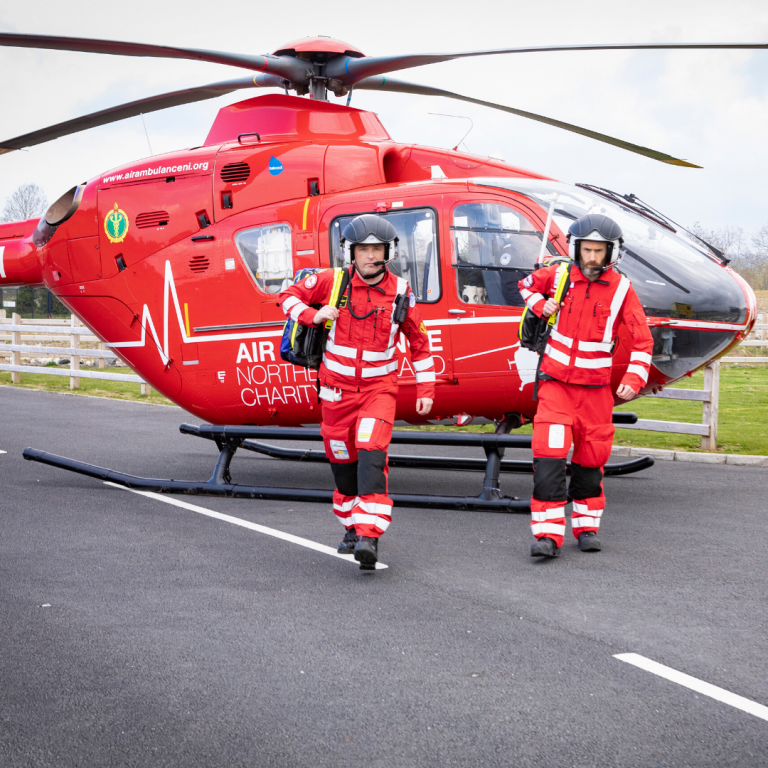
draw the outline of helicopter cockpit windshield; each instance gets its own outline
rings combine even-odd
[[[685,235],[642,215],[629,204],[621,205],[616,196],[610,199],[584,188],[554,181],[519,178],[483,178],[472,180],[476,185],[499,188],[524,195],[548,212],[552,205],[553,223],[565,234],[573,221],[589,213],[603,214],[617,221],[624,233],[624,245],[618,270],[629,277],[649,318],[665,318],[688,321],[689,328],[653,327],[654,345],[653,364],[671,379],[676,379],[714,357],[732,342],[737,325],[743,325],[747,318],[747,299],[740,285],[713,255]],[[716,324],[705,330],[699,321]]]

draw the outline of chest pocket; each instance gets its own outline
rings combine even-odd
[[[602,336],[606,328],[610,314],[610,306],[600,300],[593,301],[592,320],[591,325],[595,332],[601,336]]]
[[[371,295],[372,303],[369,307],[378,309],[367,321],[365,331],[365,348],[374,351],[382,351],[388,348],[393,324],[391,320],[392,310],[392,302],[382,297]]]

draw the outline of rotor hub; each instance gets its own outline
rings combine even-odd
[[[313,62],[324,63],[338,55],[343,55],[354,58],[361,58],[366,55],[356,48],[342,41],[326,36],[302,38],[289,42],[273,52],[275,56],[285,55],[308,59]]]

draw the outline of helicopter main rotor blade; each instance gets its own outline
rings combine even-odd
[[[509,54],[575,51],[656,50],[738,49],[768,49],[768,43],[652,43],[650,44],[618,44],[570,45],[510,48],[439,54],[416,54],[382,57],[369,57],[355,58],[339,56],[329,62],[326,71],[328,76],[350,86],[363,78],[409,68],[469,57]]]
[[[95,39],[9,33],[0,33],[0,46],[72,51],[126,56],[189,59],[234,66],[282,77],[296,83],[306,83],[312,70],[311,66],[295,57],[289,56],[259,55],[249,55],[215,51]]]
[[[271,75],[257,75],[253,77],[247,77],[190,88],[150,97],[107,109],[74,119],[8,140],[0,142],[0,155],[23,148],[35,145],[91,128],[115,122],[131,117],[172,107],[214,98],[242,89],[258,87],[282,87],[283,83],[282,79]]]
[[[540,122],[578,134],[669,164],[693,168],[702,168],[685,160],[676,158],[664,153],[605,135],[601,133],[580,127],[561,121],[510,107],[489,102],[444,90],[383,77],[372,77],[359,81],[353,88],[360,89],[445,97],[472,103],[503,111]]]

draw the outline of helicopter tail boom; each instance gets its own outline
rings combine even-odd
[[[25,221],[0,224],[0,288],[29,287],[43,286],[42,265],[38,257],[37,250],[31,241],[31,235],[34,230],[38,220],[33,219]]]

